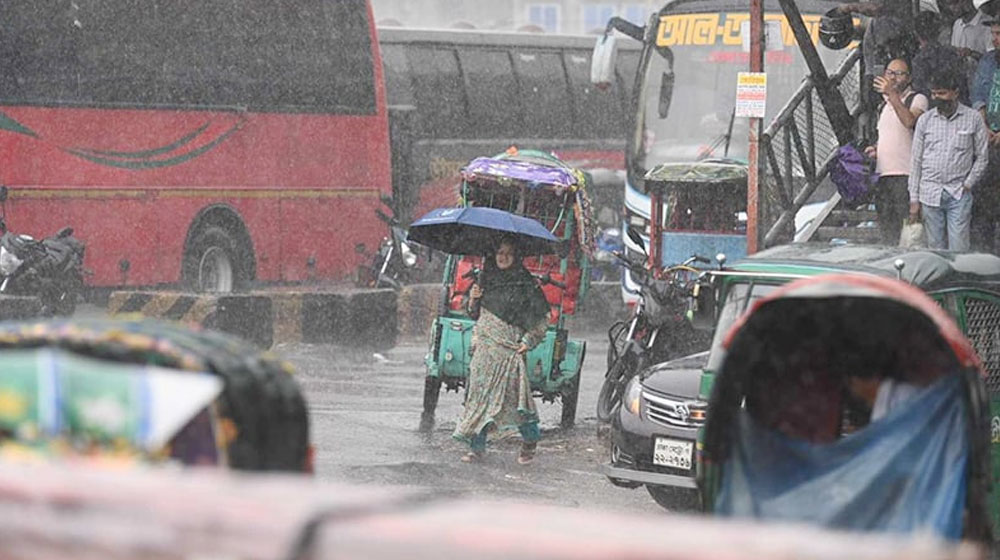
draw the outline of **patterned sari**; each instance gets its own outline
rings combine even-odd
[[[522,340],[531,348],[543,340],[547,326],[547,319],[543,320],[527,332],[500,319],[484,307],[473,330],[472,343],[473,351],[464,410],[453,435],[455,439],[471,444],[476,437],[485,431],[501,437],[514,430],[521,429],[523,435],[526,425],[537,425],[538,416],[527,375],[525,357],[515,353]]]

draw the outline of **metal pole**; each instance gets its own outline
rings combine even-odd
[[[747,253],[752,254],[758,251],[759,243],[759,224],[761,215],[759,200],[759,154],[758,145],[761,128],[761,118],[750,118],[749,122],[748,177],[747,205]],[[763,72],[763,37],[764,29],[762,0],[750,0],[750,72]]]
[[[650,190],[650,238],[649,257],[651,269],[654,278],[661,278],[662,261],[663,219],[663,191],[658,184]],[[674,211],[677,209],[670,209]]]

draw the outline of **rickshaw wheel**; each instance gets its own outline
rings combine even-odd
[[[440,377],[426,376],[423,399],[423,409],[419,429],[421,431],[429,431],[433,428],[435,420],[435,413],[442,383]]]
[[[675,512],[702,512],[700,494],[696,489],[677,488],[665,486],[651,485],[646,484],[647,491],[656,503],[663,508]]]
[[[566,430],[570,429],[574,426],[579,394],[579,376],[572,383],[572,384],[564,389],[560,397],[562,405],[560,427]]]
[[[570,384],[562,391],[561,398],[562,409],[560,425],[562,429],[571,429],[575,424],[575,419],[579,398],[580,378],[582,370],[582,364],[585,362],[587,346],[585,341],[582,346],[579,361],[580,366],[576,373],[575,377]]]

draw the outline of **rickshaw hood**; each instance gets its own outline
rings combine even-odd
[[[473,181],[479,178],[484,177],[500,182],[521,181],[531,184],[539,185],[550,185],[554,187],[568,189],[575,189],[582,181],[574,169],[564,166],[539,164],[519,159],[502,159],[486,157],[480,157],[475,159],[462,169],[463,178],[468,181]]]
[[[644,179],[648,190],[654,184],[661,186],[669,186],[679,184],[708,184],[731,183],[745,186],[748,178],[748,170],[745,164],[731,160],[704,160],[696,163],[664,163],[656,166],[646,173]]]
[[[954,353],[960,365],[983,371],[982,363],[969,340],[964,336],[956,324],[939,305],[920,289],[900,281],[884,277],[850,274],[826,274],[795,281],[783,286],[767,297],[755,303],[751,309],[736,321],[725,336],[723,347],[728,350],[736,337],[758,311],[779,300],[798,299],[856,298],[890,299],[912,308],[924,315],[931,320]]]

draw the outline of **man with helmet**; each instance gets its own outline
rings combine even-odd
[[[913,31],[912,4],[910,0],[875,0],[871,2],[850,3],[839,6],[830,12],[845,14],[858,14],[872,17],[862,39],[862,54],[864,62],[865,74],[861,84],[862,98],[865,108],[864,115],[871,115],[882,102],[881,96],[872,89],[874,77],[883,75],[889,62],[897,58],[910,59],[917,49],[917,44]],[[872,137],[876,124],[872,119],[863,116],[862,128],[866,137]]]
[[[862,41],[862,52],[864,59],[866,76],[873,77],[883,75],[886,66],[892,59],[899,58],[909,59],[918,47],[913,32],[912,3],[908,0],[877,0],[872,2],[864,2],[843,4],[834,10],[842,14],[858,14],[872,17]]]

